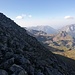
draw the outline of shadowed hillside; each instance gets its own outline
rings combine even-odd
[[[65,61],[65,65],[66,63],[69,67],[73,67],[72,68],[75,72],[75,60],[74,60],[70,58],[68,58],[64,56],[57,54],[56,53],[56,57],[63,61],[64,63]],[[73,73],[73,75],[74,75],[74,74]]]

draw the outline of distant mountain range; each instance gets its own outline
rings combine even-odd
[[[68,25],[61,28],[60,31],[65,31],[70,35],[73,37],[75,37],[75,24],[70,24],[72,25]]]
[[[67,33],[73,37],[75,37],[75,24],[70,24],[72,25],[67,25],[61,28],[56,30],[57,29],[52,28],[52,27],[47,25],[43,26],[35,26],[24,28],[27,29],[29,31],[33,30],[42,31],[48,34],[56,34],[63,31],[67,32]]]
[[[47,44],[49,46],[55,47],[55,46],[59,47],[63,46],[69,49],[73,48],[74,50],[74,44],[73,46],[74,42],[74,38],[67,33],[66,31],[62,31],[56,34],[51,35],[53,34],[48,34],[42,31],[32,30],[30,30],[30,33],[33,34],[34,38],[35,37],[40,41],[46,45]]]
[[[32,30],[43,31],[47,33],[48,34],[53,34],[57,32],[58,31],[50,26],[46,25],[44,26],[38,26],[32,27],[28,27],[27,30]]]
[[[29,32],[35,35],[43,35],[48,34],[46,32],[39,30],[41,31],[35,30],[28,30]]]
[[[52,42],[58,42],[58,41],[62,41],[62,42],[64,41],[65,42],[67,41],[68,44],[65,45],[63,42],[62,45],[64,44],[64,46],[65,46],[69,44],[69,45],[71,45],[71,47],[74,46],[74,40],[75,40],[75,24],[67,25],[67,26],[62,27],[61,29],[57,30],[54,29],[57,33],[56,34],[53,33],[53,34],[50,31],[52,31],[53,29],[52,27],[49,26],[37,26],[37,27],[30,27],[29,29],[27,29],[31,33],[35,35],[36,38],[40,41],[41,38],[42,42],[44,42],[44,39],[45,39],[45,42],[48,42],[49,43],[49,41],[52,41]],[[46,30],[48,30],[50,32],[50,34],[47,34]],[[68,42],[72,42],[70,44]],[[52,29],[50,30],[50,29]],[[50,40],[50,39],[52,39]],[[50,38],[50,39],[49,38]],[[50,43],[51,44],[51,43]],[[59,43],[58,43],[59,44]],[[69,47],[70,47],[70,46]]]
[[[75,50],[75,36],[74,38],[75,32],[75,28],[74,30],[75,26],[74,24],[70,25],[64,27],[57,31],[59,33],[53,34],[48,34],[44,31],[33,30],[29,30],[30,33],[33,34],[34,38],[35,37],[41,42],[48,48],[53,52],[56,53],[60,54],[61,52],[61,54],[66,52],[67,53],[66,51],[74,50]],[[52,50],[48,47],[53,47],[59,49],[57,52],[57,50],[53,50],[52,48]],[[65,54],[66,56],[68,55],[66,54]],[[72,52],[73,52],[74,51],[72,51]]]

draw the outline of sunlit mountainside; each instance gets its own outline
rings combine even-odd
[[[53,34],[55,33],[51,34],[53,33],[49,34],[47,34],[44,29],[44,31],[40,30],[42,31],[35,30],[38,28],[36,26],[36,29],[32,30],[34,29],[30,30],[28,28],[28,30],[32,35],[33,33],[34,38],[35,37],[47,47],[49,48],[50,46],[56,48],[60,50],[61,51],[56,51],[52,50],[54,51],[50,50],[53,52],[58,54],[62,54],[68,56],[68,54],[63,54],[68,52],[65,51],[72,51],[71,54],[72,52],[75,53],[71,50],[75,50],[75,36],[74,38],[75,32],[75,28],[74,30],[75,26],[74,28],[75,24],[71,24],[73,25],[68,25],[62,28],[57,30],[57,33]],[[71,55],[70,53],[70,55],[69,58]],[[50,29],[49,31],[51,31]],[[40,29],[41,29],[41,28],[40,27]],[[46,30],[47,30],[47,29],[46,28]],[[73,58],[74,58],[74,57],[73,56]]]

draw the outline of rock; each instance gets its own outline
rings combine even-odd
[[[24,69],[20,66],[15,64],[13,64],[10,68],[11,71],[14,72],[18,72]]]
[[[28,71],[30,75],[34,75],[34,67],[32,66],[28,66],[27,68],[27,72]]]
[[[11,75],[28,75],[26,71],[20,66],[15,64],[13,64],[10,68],[10,69],[14,74]]]
[[[50,69],[46,67],[45,70],[46,68],[46,73],[49,75],[54,75],[50,70]]]
[[[0,75],[8,75],[8,73],[4,70],[0,69]]]
[[[36,69],[35,75],[44,75],[42,71],[40,70],[42,69],[38,69],[37,71]]]
[[[30,64],[30,61],[27,59],[22,55],[15,54],[14,56],[15,60],[16,63],[21,64]]]
[[[37,75],[45,75],[43,73],[39,72],[38,71]]]
[[[23,71],[20,71],[18,75],[28,75],[26,71],[25,70],[21,70]]]
[[[38,65],[43,66],[47,65],[47,62],[43,60],[38,60],[37,63]]]
[[[13,74],[10,75],[17,75],[13,73]]]
[[[0,68],[8,69],[14,62],[14,58],[10,58],[12,59],[9,59],[1,64],[0,63]]]
[[[5,58],[9,59],[10,58],[13,56],[13,52],[8,52],[5,54]]]

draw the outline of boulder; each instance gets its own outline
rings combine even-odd
[[[15,60],[15,63],[20,64],[30,64],[30,61],[27,59],[22,55],[15,54],[14,56]]]
[[[13,64],[10,68],[10,70],[14,73],[11,75],[28,75],[26,71],[20,66],[15,64]]]
[[[37,75],[45,75],[41,72],[38,72]]]
[[[8,73],[4,70],[0,69],[0,75],[8,75]]]
[[[21,70],[23,71],[20,71],[18,75],[28,75],[26,71],[25,70]]]
[[[9,59],[1,64],[0,63],[0,68],[8,69],[14,62],[14,58],[10,58],[12,59]]]

